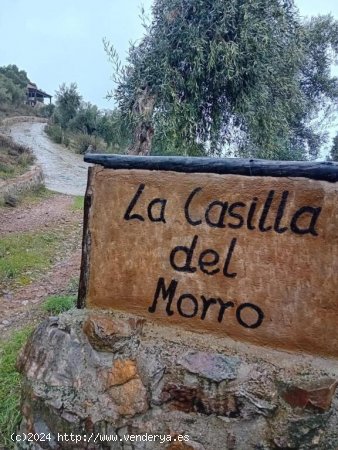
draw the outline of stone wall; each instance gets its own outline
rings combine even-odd
[[[71,449],[224,450],[311,449],[334,450],[338,448],[338,399],[335,393],[338,380],[338,365],[336,360],[266,349],[215,336],[207,336],[172,327],[156,325],[136,316],[97,310],[74,310],[55,318],[51,318],[39,326],[20,355],[18,366],[24,376],[23,387],[21,432],[43,433],[50,436],[51,440],[24,447],[21,443],[17,448],[46,449]],[[124,435],[138,435],[133,442],[126,442]],[[162,434],[162,441],[146,437]],[[104,435],[118,441],[108,443]],[[187,440],[179,441],[184,435]]]

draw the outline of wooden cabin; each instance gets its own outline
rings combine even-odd
[[[49,104],[51,104],[51,102],[52,96],[41,90],[37,88],[37,85],[33,83],[29,83],[27,86],[26,93],[26,104],[33,106],[35,106],[43,104],[45,98],[49,98]]]

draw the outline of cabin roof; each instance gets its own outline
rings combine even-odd
[[[46,98],[52,98],[52,96],[47,93],[46,92],[42,90],[37,88],[37,85],[33,83],[29,83],[27,86],[27,92],[30,93],[36,93],[36,95]]]

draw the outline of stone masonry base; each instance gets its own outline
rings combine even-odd
[[[335,394],[338,378],[338,365],[336,360],[281,352],[252,346],[226,339],[158,326],[133,316],[96,310],[73,310],[56,318],[50,318],[37,328],[19,357],[18,366],[23,375],[22,407],[23,419],[20,432],[33,433],[37,442],[18,443],[18,449],[73,449],[216,450],[315,449],[336,450],[338,446],[338,400]]]

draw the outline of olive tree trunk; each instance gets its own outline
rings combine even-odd
[[[134,103],[132,113],[139,118],[139,122],[135,128],[133,142],[126,153],[133,155],[149,155],[151,150],[152,140],[154,133],[154,129],[151,120],[155,102],[155,97],[149,93],[148,87],[140,89],[137,97]]]

